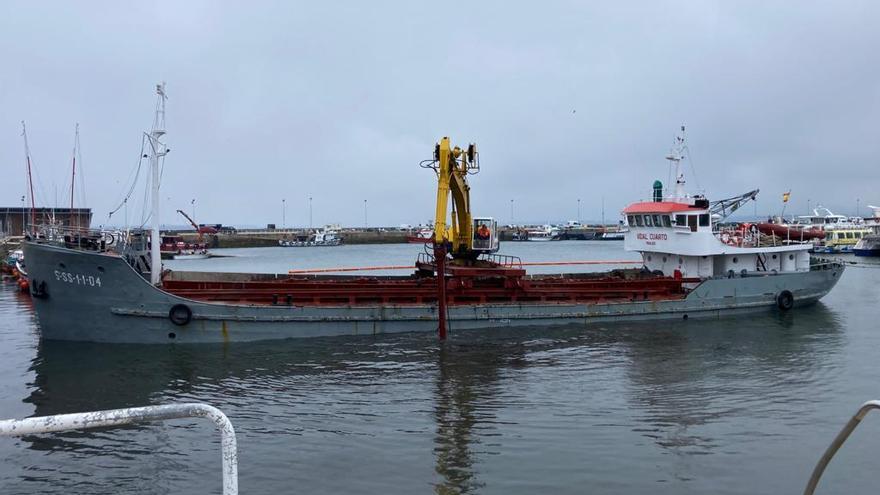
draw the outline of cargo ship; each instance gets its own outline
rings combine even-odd
[[[642,253],[643,268],[592,274],[528,275],[517,258],[499,254],[497,222],[492,218],[471,215],[468,176],[480,170],[477,146],[453,147],[445,136],[434,148],[433,157],[420,164],[437,172],[437,202],[432,248],[419,255],[409,276],[380,277],[243,274],[163,271],[158,244],[159,200],[152,203],[153,230],[136,236],[114,237],[115,242],[100,240],[107,233],[95,232],[89,241],[60,244],[48,238],[23,242],[34,305],[43,339],[125,343],[211,343],[404,332],[437,332],[442,339],[451,332],[485,327],[503,331],[514,327],[629,320],[706,318],[775,309],[785,311],[817,301],[831,290],[845,269],[841,263],[810,258],[809,244],[762,245],[759,237],[720,227],[717,221],[748,198],[710,203],[705,197],[684,194],[684,176],[678,173],[684,141],[681,136],[670,158],[676,163],[676,191],[667,197],[655,185],[653,201],[635,203],[623,210],[629,223],[624,248]],[[154,174],[164,152],[162,121],[150,134]],[[164,88],[159,86],[159,106],[164,116]],[[155,180],[153,198],[159,197]]]

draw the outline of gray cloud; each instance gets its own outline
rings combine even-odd
[[[151,124],[154,82],[168,81],[168,156],[164,184],[164,221],[182,223],[172,212],[196,199],[197,221],[239,224],[281,223],[281,199],[286,197],[288,225],[308,223],[308,196],[313,196],[315,223],[363,224],[363,199],[368,199],[370,224],[417,223],[431,218],[434,199],[434,175],[417,167],[440,136],[479,143],[483,172],[472,179],[476,212],[509,221],[512,198],[518,222],[574,219],[579,197],[585,219],[598,219],[602,196],[610,219],[630,201],[648,197],[653,179],[668,177],[664,156],[680,123],[687,124],[696,173],[688,185],[718,199],[760,186],[758,213],[779,212],[781,192],[792,189],[791,209],[805,211],[807,199],[853,214],[856,204],[880,203],[877,181],[880,117],[880,4],[873,2],[640,2],[621,5],[559,2],[517,6],[503,2],[464,2],[430,6],[414,2],[244,3],[201,2],[5,3],[0,8],[0,47],[2,51],[0,145],[4,176],[0,204],[17,205],[25,187],[19,120],[27,120],[33,157],[42,186],[37,198],[46,204],[65,202],[74,123],[80,121],[88,203],[96,212],[95,223],[104,223],[137,159],[142,132]]]

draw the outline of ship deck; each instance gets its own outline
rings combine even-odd
[[[437,303],[437,283],[434,277],[398,277],[252,275],[187,272],[170,272],[163,278],[163,289],[171,294],[190,299],[208,302],[263,305],[323,306],[400,305],[428,305]],[[696,283],[699,279],[679,279],[642,273],[636,270],[617,270],[609,273],[518,276],[456,276],[447,278],[447,303],[451,305],[465,305],[533,303],[596,303],[646,301],[683,299],[687,294],[686,284]]]

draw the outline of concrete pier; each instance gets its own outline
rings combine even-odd
[[[294,238],[308,235],[308,229],[291,229],[257,230],[248,229],[227,233],[221,233],[203,236],[205,240],[211,248],[235,248],[268,247],[278,246],[280,240]],[[381,244],[406,243],[409,233],[405,231],[375,228],[377,229],[344,229],[337,232],[343,244]],[[178,232],[186,242],[193,242],[197,240],[198,236],[195,232]]]

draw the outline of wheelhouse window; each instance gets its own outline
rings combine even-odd
[[[635,225],[634,215],[628,215],[627,220],[628,218],[628,225],[632,225],[631,226]]]
[[[669,215],[664,215],[663,214],[662,219],[663,226],[668,228],[671,227],[671,219]]]
[[[697,215],[688,215],[687,218],[687,222],[688,226],[692,232],[696,232],[697,230],[697,221],[698,223]]]
[[[636,215],[634,216],[635,220],[635,225],[638,227],[642,227],[643,225],[643,220],[641,215]]]
[[[662,224],[660,219],[660,215],[655,214],[654,216],[653,214],[653,223],[655,227],[661,227]]]
[[[645,215],[644,217],[645,225],[646,227],[650,227],[653,226],[652,219],[651,215]]]
[[[854,232],[855,238],[857,239],[861,238],[862,234],[863,233],[856,231],[858,232]]]
[[[699,225],[702,227],[708,227],[710,224],[710,218],[709,214],[700,214],[699,217]]]
[[[675,216],[675,222],[677,226],[681,226],[682,227],[687,226],[686,216],[682,214],[679,214]]]

